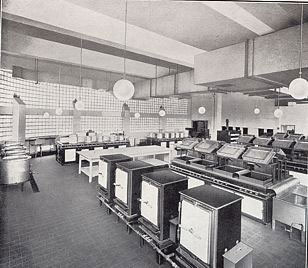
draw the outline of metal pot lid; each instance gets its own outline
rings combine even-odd
[[[22,146],[23,144],[19,142],[14,141],[16,142],[12,141],[10,142],[8,141],[4,143],[4,146],[13,146],[17,145]]]
[[[13,158],[13,156],[20,157],[26,156],[26,154],[24,153],[17,153],[15,154],[8,154],[3,156],[3,158],[12,156]]]
[[[10,150],[5,150],[3,153],[7,155],[16,154],[22,153],[25,154],[26,152],[26,150],[22,148],[15,148],[17,149],[12,150],[14,149]]]
[[[9,155],[11,156],[6,156],[1,159],[5,160],[27,160],[31,158],[31,156],[27,155]]]

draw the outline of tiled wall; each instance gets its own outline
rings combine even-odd
[[[44,115],[26,115],[26,137],[44,136],[51,135],[64,135],[71,132],[73,128],[73,117],[71,116],[51,116],[47,119],[42,116]]]
[[[73,106],[72,101],[76,98],[81,99],[85,104],[85,111],[82,111],[81,122],[81,127],[82,131],[92,130],[103,133],[108,133],[122,130],[122,119],[120,115],[123,103],[114,98],[112,94],[102,89],[79,88],[74,86],[53,84],[51,83],[30,81],[12,77],[12,71],[0,69],[0,107],[6,107],[11,106],[13,93],[20,95],[21,99],[25,102],[27,110],[26,121],[26,137],[32,137],[50,135],[60,135],[73,133],[73,116],[68,113],[58,116],[51,114],[49,118],[44,118],[43,113],[49,109],[54,109],[59,106],[66,111],[73,111]],[[127,103],[132,113],[138,112],[142,115],[139,119],[131,118],[130,123],[130,128],[132,132],[154,132],[159,130],[159,120],[157,114],[160,106],[163,105],[167,113],[167,119],[166,130],[171,131],[180,131],[189,126],[191,121],[187,120],[188,114],[188,100],[184,99],[166,98],[153,98],[149,100],[130,100]],[[12,129],[12,115],[0,115],[0,140],[7,140],[10,138]],[[115,112],[115,116],[110,116],[110,112]],[[108,116],[103,112],[109,112]]]
[[[10,115],[0,115],[0,141],[3,140],[5,140],[12,135],[12,116]]]

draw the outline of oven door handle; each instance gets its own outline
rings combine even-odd
[[[149,206],[149,201],[146,201],[140,198],[138,198],[137,201],[139,201],[139,202],[144,204],[151,208],[153,207],[150,205]]]
[[[188,232],[194,236],[196,238],[200,240],[201,240],[201,237],[195,234],[194,229],[192,228],[187,228],[182,226],[184,225],[179,224],[179,227],[184,230]]]
[[[143,199],[139,198],[136,200],[139,201],[141,203],[143,203],[147,205],[148,203],[148,201],[144,201]]]

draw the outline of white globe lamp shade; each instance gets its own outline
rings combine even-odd
[[[61,107],[58,107],[58,109],[57,107],[55,111],[56,115],[60,116],[58,115],[62,115],[63,111]]]
[[[84,104],[81,100],[77,100],[75,104],[75,108],[78,110],[84,110],[85,106],[84,108]]]
[[[134,116],[136,119],[140,118],[140,113],[136,112],[134,115]]]
[[[48,112],[44,112],[43,117],[44,118],[46,119],[49,118],[50,114]]]
[[[160,109],[159,112],[159,116],[163,117],[167,114],[166,113],[164,109]]]
[[[201,108],[200,106],[198,110],[199,114],[205,114],[206,110],[205,107],[201,106]]]
[[[292,97],[299,100],[303,99],[307,97],[308,97],[308,81],[302,78],[296,78],[290,83],[289,88],[289,92]]]
[[[254,110],[254,114],[258,115],[259,113],[260,115],[260,109],[259,108],[255,108]]]
[[[283,114],[283,111],[279,108],[277,108],[274,112],[274,116],[277,118],[281,118]]]
[[[113,87],[113,93],[116,98],[121,101],[126,101],[132,98],[134,94],[135,90],[134,86],[132,82],[126,79],[121,79],[116,82]]]

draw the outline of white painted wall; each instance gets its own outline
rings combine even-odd
[[[286,124],[292,125],[296,125],[296,133],[302,133],[306,135],[304,136],[308,136],[308,104],[301,104],[299,105],[293,106],[281,107],[281,108],[283,112],[283,116],[281,122],[281,124],[287,125]]]
[[[226,119],[229,119],[229,126],[238,127],[248,127],[248,133],[251,134],[258,135],[258,128],[272,129],[276,130],[279,125],[279,120],[275,118],[273,114],[275,109],[274,100],[269,100],[259,97],[249,97],[240,93],[231,93],[223,95],[222,112],[222,122],[224,123]],[[259,115],[255,115],[254,112],[255,107],[258,107],[261,111]]]
[[[209,124],[209,128],[211,128],[212,124],[213,109],[214,105],[213,96],[210,94],[202,94],[198,95],[192,96],[192,120],[208,120]],[[206,109],[206,113],[202,115],[201,116],[198,112],[198,108],[203,105]]]
[[[258,135],[258,128],[262,128],[266,129],[271,128],[276,132],[280,130],[276,129],[284,124],[296,125],[296,133],[301,133],[308,137],[308,104],[303,104],[285,107],[280,107],[283,111],[283,115],[280,120],[274,117],[273,113],[276,108],[274,105],[274,101],[259,97],[249,97],[240,93],[231,93],[227,94],[222,94],[222,124],[224,125],[227,118],[229,119],[229,125],[235,127],[248,127],[249,134]],[[214,107],[213,104],[213,97],[209,94],[205,94],[192,97],[192,120],[208,120],[210,131],[212,128],[212,119]],[[206,115],[200,115],[197,109],[201,106],[205,106],[207,110]],[[259,115],[254,114],[254,107],[258,107],[261,111]]]

